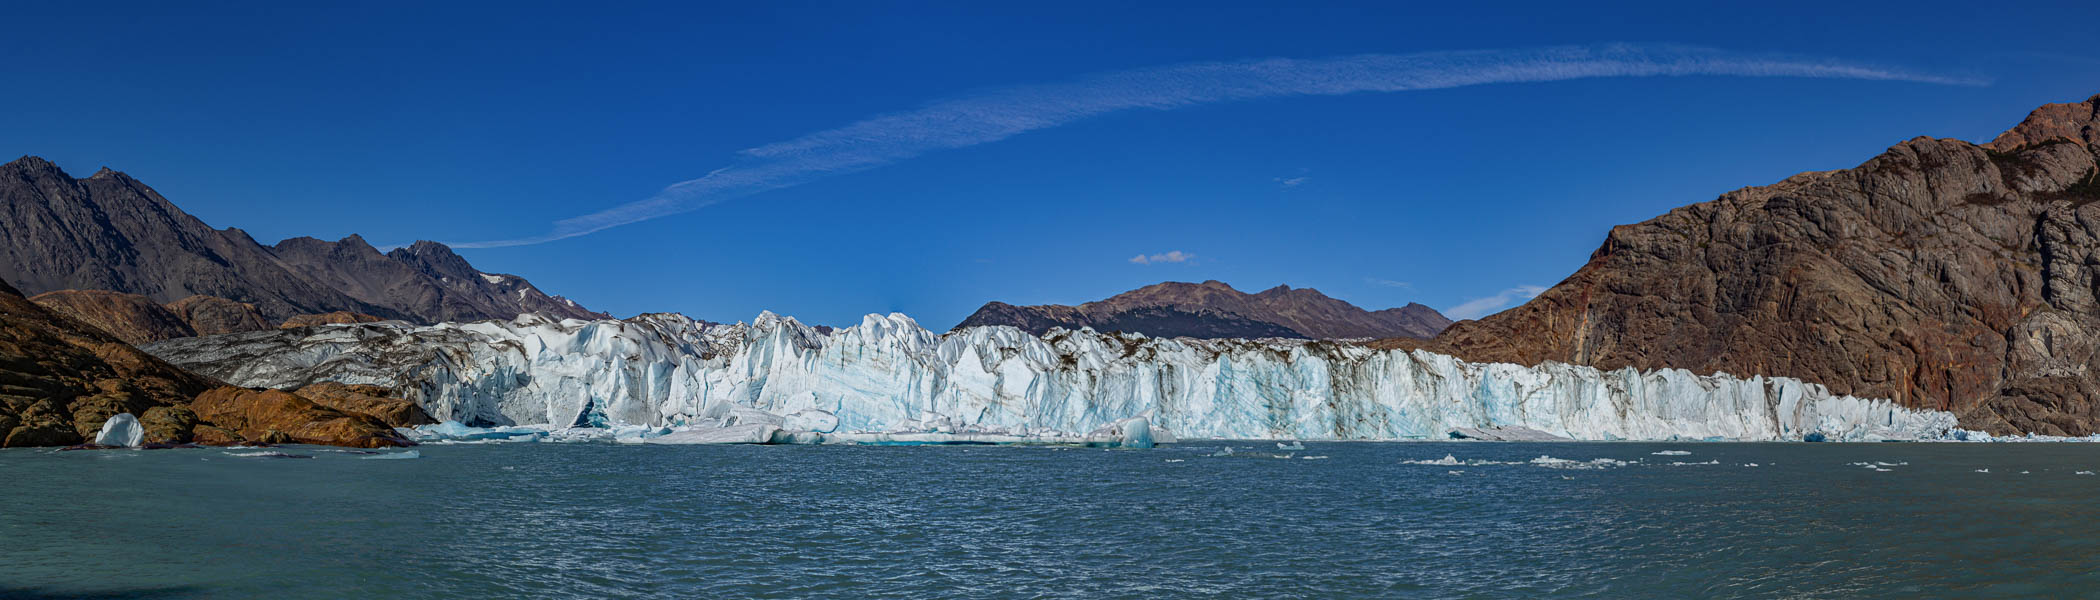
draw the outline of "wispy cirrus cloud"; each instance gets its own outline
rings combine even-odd
[[[1127,261],[1133,264],[1143,265],[1158,264],[1181,263],[1194,259],[1196,255],[1191,253],[1187,253],[1177,250],[1164,253],[1147,255],[1143,254],[1137,255]]]
[[[1516,303],[1533,298],[1547,290],[1545,286],[1521,285],[1500,292],[1491,296],[1473,299],[1443,310],[1444,315],[1454,320],[1476,319],[1502,310]]]
[[[512,239],[451,243],[462,249],[544,243],[701,208],[720,201],[796,185],[827,176],[875,168],[935,151],[973,146],[1110,113],[1139,109],[1166,110],[1216,103],[1270,98],[1439,89],[1499,83],[1555,81],[1590,78],[1706,75],[1880,80],[1949,85],[1982,85],[1983,81],[1828,59],[1741,53],[1685,46],[1614,44],[1607,45],[1395,54],[1372,54],[1316,59],[1279,58],[1182,64],[1096,74],[1066,82],[1002,87],[932,102],[918,108],[871,118],[844,126],[743,150],[733,162],[698,178],[672,184],[650,198],[554,222],[549,233]]]
[[[1412,288],[1411,283],[1403,281],[1367,277],[1364,282],[1374,285],[1383,287],[1406,288]]]

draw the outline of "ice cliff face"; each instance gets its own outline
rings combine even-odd
[[[1467,363],[1442,355],[1328,342],[1160,339],[1057,329],[1039,338],[1012,327],[976,327],[937,336],[901,314],[867,316],[860,325],[827,333],[766,312],[750,324],[713,324],[657,313],[620,321],[551,321],[528,315],[516,320],[422,326],[385,322],[171,340],[147,347],[163,358],[239,386],[290,388],[323,381],[394,386],[440,419],[491,425],[671,426],[760,421],[834,431],[927,431],[1031,434],[1091,431],[1137,415],[1181,438],[1437,439],[1456,429],[1525,428],[1582,440],[1656,439],[1798,440],[1814,435],[1831,440],[1928,439],[1946,436],[1956,421],[1949,413],[1906,409],[1889,402],[1832,395],[1819,386],[1785,378],[1698,376],[1682,370],[1606,371],[1555,363],[1533,366]]]

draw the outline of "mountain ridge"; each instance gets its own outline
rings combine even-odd
[[[334,243],[300,236],[267,247],[239,228],[213,229],[132,177],[104,166],[88,178],[75,179],[41,156],[25,156],[0,166],[0,217],[11,225],[0,232],[0,276],[29,294],[69,290],[104,290],[142,295],[162,305],[200,294],[253,305],[273,323],[299,316],[344,311],[427,323],[460,320],[508,319],[527,311],[562,318],[607,318],[565,299],[546,294],[516,275],[482,273],[441,243],[424,241],[383,254],[354,234]]]
[[[1047,305],[1021,306],[991,301],[958,324],[955,329],[991,325],[1011,325],[1038,335],[1054,327],[1134,332],[1158,337],[1351,339],[1399,336],[1426,338],[1440,331],[1451,322],[1433,309],[1416,303],[1371,312],[1313,289],[1280,285],[1255,293],[1246,293],[1220,281],[1210,280],[1201,283],[1163,282],[1124,292],[1106,299],[1076,305]]]

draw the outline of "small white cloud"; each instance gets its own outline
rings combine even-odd
[[[1476,319],[1499,311],[1517,302],[1534,298],[1548,288],[1534,285],[1521,285],[1516,287],[1504,290],[1494,295],[1470,300],[1442,311],[1448,317],[1454,320]]]
[[[1133,257],[1128,262],[1141,265],[1168,263],[1182,263],[1194,259],[1196,255],[1176,250],[1164,253],[1148,255],[1141,254]]]
[[[1366,277],[1365,280],[1369,284],[1386,287],[1405,288],[1412,288],[1411,283],[1402,281]]]
[[[1298,176],[1289,178],[1273,178],[1279,185],[1286,188],[1295,187],[1309,180],[1308,176]]]

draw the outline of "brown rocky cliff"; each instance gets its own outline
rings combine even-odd
[[[228,386],[214,389],[199,395],[189,406],[199,419],[235,433],[249,441],[312,444],[369,448],[413,445],[379,419],[368,415],[347,413],[321,405],[305,397],[278,390],[255,390]]]
[[[93,326],[129,344],[138,345],[158,341],[197,335],[190,325],[160,304],[145,296],[100,290],[62,290],[40,294],[30,298],[32,302],[85,324]]]
[[[1840,393],[1893,399],[1905,405],[1955,411],[1966,426],[2001,433],[2089,434],[2100,430],[2100,300],[2100,140],[2094,136],[2097,97],[2082,103],[2045,107],[1987,147],[1950,139],[1911,139],[1852,169],[1800,174],[1772,186],[1747,188],[1637,224],[1614,227],[1589,261],[1572,276],[1523,305],[1476,321],[1459,322],[1430,342],[1391,340],[1387,346],[1420,346],[1472,360],[1535,364],[1549,360],[1607,368],[1683,368],[1699,372],[1788,376],[1821,383]]]
[[[293,392],[319,405],[346,413],[372,417],[391,427],[411,427],[419,425],[434,424],[438,422],[414,402],[402,398],[391,390],[382,386],[346,384],[331,382],[322,382],[305,386]]]
[[[12,287],[0,281],[0,446],[49,446],[81,443],[93,435],[107,418],[120,413],[157,417],[147,424],[150,432],[164,436],[149,439],[166,442],[165,434],[155,431],[154,423],[181,418],[167,409],[179,407],[217,382],[166,363],[101,330],[75,321],[28,300]]]

